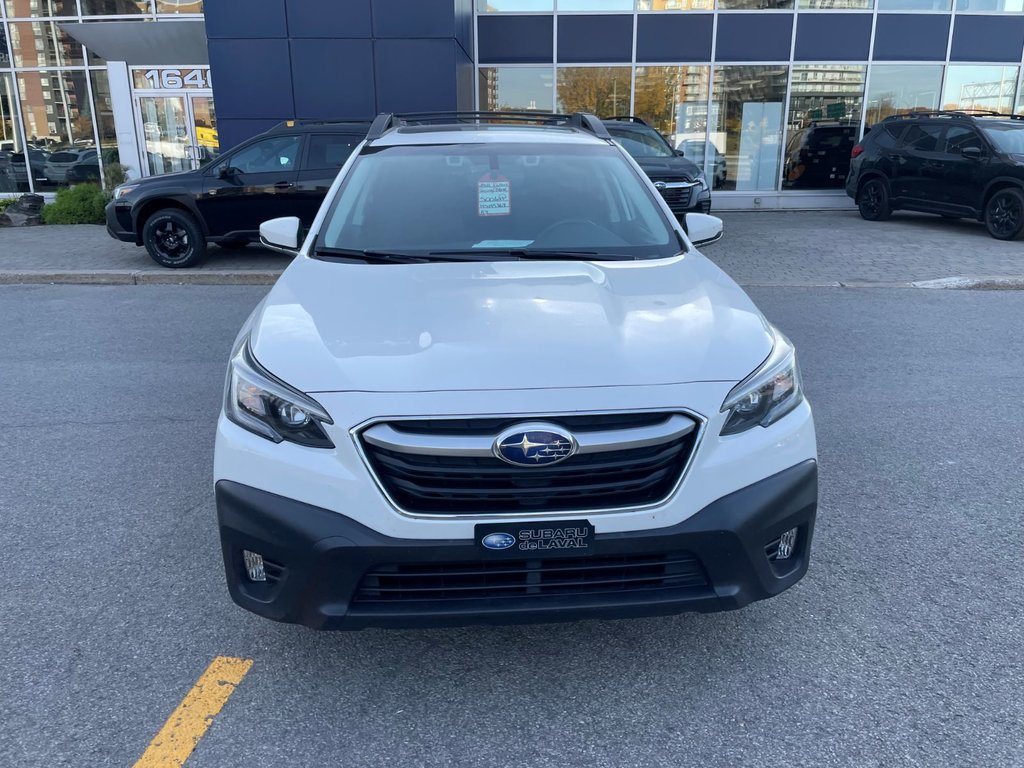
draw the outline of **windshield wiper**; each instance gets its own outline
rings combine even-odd
[[[360,249],[338,248],[322,246],[315,249],[314,254],[318,257],[350,259],[372,263],[422,263],[432,261],[428,257],[397,252],[391,252],[368,249]]]
[[[477,253],[482,257],[493,256],[504,256],[521,259],[554,260],[609,261],[634,260],[638,257],[629,255],[601,253],[596,251],[529,249],[475,249],[471,251],[432,251],[429,255],[444,256]]]

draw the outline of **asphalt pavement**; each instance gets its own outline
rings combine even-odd
[[[188,761],[188,766],[584,766],[857,766],[1019,766],[1024,764],[1024,571],[1022,378],[1024,293],[820,288],[758,288],[750,294],[796,343],[817,421],[821,464],[821,507],[809,576],[790,592],[732,613],[625,621],[466,629],[325,634],[265,621],[234,607],[225,589],[211,493],[213,436],[229,343],[264,288],[188,286],[0,286],[0,396],[9,416],[0,436],[0,617],[0,766],[124,766],[133,764],[211,660],[220,655],[252,659],[253,665]]]

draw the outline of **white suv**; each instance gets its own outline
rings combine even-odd
[[[244,325],[232,354],[216,444],[215,475],[218,516],[229,590],[236,603],[268,618],[327,629],[563,620],[733,609],[776,594],[798,582],[807,569],[817,502],[816,446],[811,410],[803,396],[793,346],[760,313],[740,288],[693,247],[721,236],[721,221],[698,213],[686,216],[687,235],[639,167],[592,115],[462,114],[379,119],[342,169],[303,243],[298,219],[275,219],[262,226],[263,243],[298,255]]]

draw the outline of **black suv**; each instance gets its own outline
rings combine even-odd
[[[846,192],[857,202],[862,218],[874,221],[887,219],[893,210],[905,209],[937,214],[950,218],[970,217],[983,221],[992,237],[1004,240],[1016,239],[1024,230],[1024,116],[976,111],[913,112],[889,117],[870,129],[862,141],[853,147],[851,166],[846,183]]]
[[[601,118],[609,133],[638,163],[665,199],[673,213],[681,220],[687,212],[709,213],[711,206],[711,192],[702,170],[692,161],[684,157],[682,151],[673,149],[670,143],[656,130],[641,119],[633,116]]]
[[[127,182],[114,190],[114,199],[106,208],[107,231],[116,239],[145,246],[151,257],[165,267],[189,267],[198,264],[205,256],[208,241],[232,250],[257,240],[260,223],[281,216],[297,216],[309,227],[343,163],[366,135],[368,123],[335,123],[288,121],[245,142],[200,169],[158,176]]]

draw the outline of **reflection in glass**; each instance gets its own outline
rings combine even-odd
[[[30,154],[35,191],[50,191],[65,184],[68,169],[85,150],[95,149],[91,104],[89,100],[85,71],[69,72],[44,71],[18,73],[22,112]],[[41,159],[33,156],[33,148],[41,155]]]
[[[15,67],[42,67],[84,65],[84,60],[82,46],[61,30],[55,22],[12,22],[8,26]]]
[[[478,0],[478,8],[480,12],[552,12],[554,0]]]
[[[720,183],[725,181],[726,169],[724,157],[705,152],[705,140],[707,124],[710,66],[652,67],[640,66],[636,69],[634,114],[642,118],[663,134],[676,149],[681,149],[687,157],[703,168],[706,154],[711,164],[705,171],[710,179],[713,175]]]
[[[192,169],[192,164],[188,149],[190,142],[185,98],[181,96],[167,96],[151,97],[147,96],[139,98],[139,107],[149,175],[154,175]]]
[[[858,138],[863,102],[866,66],[824,64],[794,66],[792,72],[786,146],[783,163],[783,189],[816,189],[843,188],[849,169],[851,151]]]
[[[1018,67],[994,66],[950,65],[947,69],[942,101],[942,109],[970,109],[994,111],[1008,114],[1012,111],[1018,76]]]
[[[726,157],[727,177],[716,184],[716,188],[727,190],[773,190],[778,185],[784,107],[788,67],[781,65],[763,66],[723,66],[716,69],[713,82],[709,140]]]
[[[949,11],[951,3],[950,0],[877,0],[877,9],[884,11],[930,10],[939,11]]]
[[[1024,0],[957,0],[956,5],[956,11],[966,11],[996,13],[996,12],[1017,13],[1024,12]]]
[[[81,161],[68,172],[69,182],[94,180],[98,183],[100,178],[100,167],[102,163],[103,177],[108,188],[121,181],[115,167],[120,163],[113,115],[107,71],[92,71],[90,75],[92,83],[97,129],[99,136],[99,152]]]
[[[597,12],[620,11],[633,11],[634,7],[633,0],[557,0],[557,9],[559,12],[566,11],[586,11]]]
[[[714,6],[713,0],[638,0],[638,10],[645,11],[664,11],[687,10],[712,10]]]
[[[18,119],[17,108],[13,95],[11,74],[0,74],[0,193],[30,192],[29,175],[25,156],[23,140]]]
[[[6,9],[8,18],[30,18],[64,16],[78,16],[78,10],[75,0],[6,0]]]
[[[83,15],[135,15],[152,12],[152,0],[81,0],[82,10]]]
[[[559,67],[558,72],[558,111],[564,113],[583,111],[606,117],[628,114],[630,107],[630,93],[631,67]]]
[[[942,73],[942,65],[872,65],[867,100],[865,125],[869,127],[894,114],[911,111],[925,111],[938,109],[939,103],[939,95]]]
[[[800,9],[870,9],[873,4],[873,0],[798,0],[797,7]]]
[[[553,77],[553,67],[481,67],[480,72],[480,109],[486,111],[500,111],[538,110],[550,112],[554,110]]]
[[[203,0],[156,0],[156,12],[159,14],[203,14]]]
[[[193,114],[193,124],[195,143],[193,147],[193,159],[201,166],[219,157],[219,137],[214,106],[213,98],[209,96],[190,96],[191,105]]]
[[[791,9],[795,6],[793,0],[719,0],[718,5],[719,8],[728,10],[735,9],[754,10],[775,9]]]
[[[0,68],[9,68],[11,65],[11,61],[7,44],[7,39],[6,26],[0,21]]]

